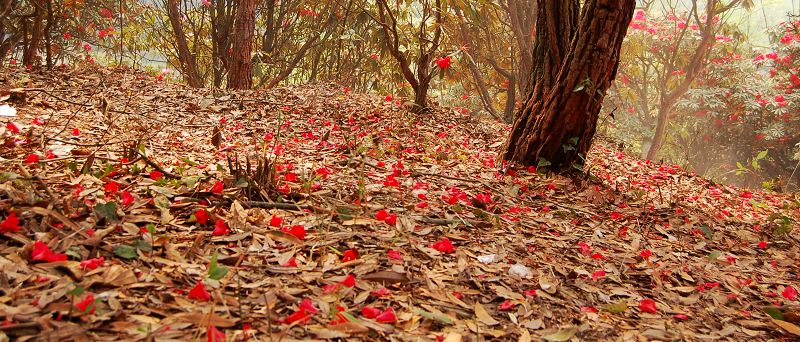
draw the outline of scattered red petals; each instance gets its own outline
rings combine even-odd
[[[122,191],[120,194],[120,198],[123,205],[123,206],[127,206],[126,207],[131,205],[135,202],[135,198],[134,197],[130,192],[126,191]]]
[[[342,260],[340,261],[345,262],[352,261],[358,259],[358,253],[355,249],[350,249],[343,252]]]
[[[286,317],[283,321],[283,323],[288,324],[292,324],[296,322],[299,324],[304,324],[310,321],[310,317],[306,311],[302,309]]]
[[[210,191],[214,194],[216,194],[218,195],[222,193],[224,189],[224,185],[221,181],[217,181],[212,187]]]
[[[12,122],[8,122],[6,125],[6,128],[14,134],[18,134],[20,131],[18,127],[13,123]]]
[[[352,274],[348,274],[345,279],[338,284],[340,284],[346,287],[351,288],[355,286],[356,284],[356,280],[354,275]]]
[[[100,266],[104,265],[104,257],[100,257],[98,258],[94,258],[85,260],[80,262],[80,266],[85,270],[87,269],[90,270],[94,270]]]
[[[149,173],[149,177],[153,180],[157,181],[163,177],[163,173],[157,170],[154,170]]]
[[[361,311],[362,316],[369,319],[373,319],[379,316],[382,312],[381,310],[373,307],[367,306],[365,306]]]
[[[204,283],[200,281],[189,291],[188,295],[188,299],[194,299],[205,302],[211,300],[211,295],[206,289]]]
[[[318,312],[318,308],[314,307],[312,300],[308,298],[304,298],[299,305],[299,307],[301,310],[306,312],[310,314],[314,314]]]
[[[513,309],[517,304],[507,299],[499,305],[499,309],[502,311],[509,311]]]
[[[281,217],[274,215],[273,215],[270,220],[270,226],[275,227],[281,227],[283,220]]]
[[[306,236],[306,230],[304,226],[302,225],[296,225],[289,227],[285,227],[285,228],[281,230],[283,231],[290,234],[295,236],[296,237],[301,240],[305,240]]]
[[[16,212],[12,211],[0,224],[0,234],[20,231],[20,225],[19,227],[20,222],[18,218]]]
[[[392,308],[388,308],[375,318],[377,322],[384,323],[392,323],[396,321],[396,316]]]
[[[642,312],[651,313],[655,313],[657,312],[657,308],[656,303],[654,300],[650,299],[644,299],[640,301],[639,308]]]
[[[445,237],[440,240],[441,241],[435,242],[432,246],[432,248],[435,249],[440,252],[445,253],[451,253],[455,252],[455,249],[453,245],[450,240],[446,237]]]
[[[219,236],[228,235],[230,232],[229,228],[226,222],[225,221],[220,219],[215,222],[215,227],[213,231],[212,232],[212,236]]]
[[[24,161],[27,164],[31,164],[38,163],[40,159],[40,156],[32,153],[28,155]]]
[[[39,241],[35,241],[32,250],[31,256],[32,260],[37,261],[44,261],[51,262],[64,261],[68,259],[67,255],[60,253],[55,253],[51,250],[49,246],[43,242]]]
[[[398,260],[402,261],[403,259],[403,257],[400,251],[394,250],[391,250],[387,251],[387,257],[392,260]]]
[[[89,293],[79,302],[75,303],[75,307],[81,312],[92,314],[95,312],[96,308],[94,294]]]
[[[781,294],[784,298],[792,301],[796,300],[798,296],[798,292],[793,286],[789,285],[781,292]]]
[[[644,259],[646,260],[650,258],[652,255],[652,254],[651,250],[647,249],[643,250],[642,250],[639,255]]]
[[[224,342],[226,341],[226,337],[224,333],[216,328],[215,326],[211,325],[209,325],[207,331],[207,342]]]
[[[198,224],[205,225],[208,221],[209,220],[209,216],[208,212],[204,209],[198,209],[196,213],[195,214],[196,221]]]

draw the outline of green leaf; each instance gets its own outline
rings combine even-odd
[[[135,248],[143,251],[144,252],[151,252],[152,250],[152,245],[148,242],[144,240],[140,239],[137,239],[134,245]]]
[[[94,208],[95,211],[99,217],[111,221],[118,221],[119,219],[116,213],[116,203],[112,201],[112,202],[101,203],[97,203]]]
[[[65,252],[65,254],[75,259],[80,260],[82,259],[82,256],[80,254],[80,248],[76,246],[75,246],[68,248]]]
[[[208,271],[210,279],[219,280],[225,276],[229,270],[227,266],[221,265],[218,264],[218,252],[216,250],[212,256]]]
[[[183,182],[188,188],[192,188],[196,185],[199,180],[199,176],[188,176],[180,178],[182,183]]]
[[[715,250],[711,252],[708,257],[708,260],[713,262],[715,260],[722,256],[723,254],[722,252],[718,250]]]
[[[138,254],[137,253],[136,248],[126,245],[119,245],[115,247],[114,247],[113,251],[117,256],[121,258],[130,260],[133,259],[138,258]]]
[[[169,209],[171,205],[170,201],[166,196],[162,195],[156,195],[154,199],[154,204],[158,207],[164,209]]]
[[[156,232],[155,225],[151,223],[147,225],[146,228],[151,237],[154,236]]]
[[[181,160],[188,165],[192,166],[196,166],[199,165],[195,162],[185,157]],[[195,175],[194,177],[196,177]]]
[[[614,313],[621,313],[626,311],[628,306],[628,304],[627,300],[621,300],[615,303],[607,304],[602,305],[601,308],[607,311]]]
[[[76,284],[76,287],[67,293],[72,296],[77,296],[81,295],[86,292],[84,288]]]
[[[760,151],[756,158],[758,160],[765,159],[768,154],[768,150]]]
[[[764,312],[774,319],[779,320],[784,320],[783,313],[782,315],[781,309],[773,306],[767,306],[769,307],[764,307]]]
[[[426,311],[421,309],[415,308],[413,312],[425,318],[435,320],[447,325],[452,325],[453,323],[452,319],[449,317],[443,314],[439,314]]]
[[[706,225],[701,225],[698,229],[702,232],[707,239],[712,240],[713,238],[713,233],[710,228]]]
[[[557,342],[561,342],[570,340],[577,332],[577,328],[573,326],[561,329],[551,334],[543,336],[545,340]]]

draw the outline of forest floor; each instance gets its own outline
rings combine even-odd
[[[128,70],[94,69],[42,73],[11,70],[0,75],[0,129],[0,320],[0,340],[222,340],[308,340],[312,339],[417,340],[758,340],[799,338],[800,247],[795,222],[800,216],[798,195],[745,190],[714,183],[670,165],[645,162],[598,142],[590,155],[586,175],[570,178],[497,167],[497,153],[509,126],[470,117],[453,108],[420,115],[410,114],[393,102],[331,86],[305,86],[264,91],[235,92],[189,89]]]

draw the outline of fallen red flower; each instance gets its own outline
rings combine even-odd
[[[391,323],[396,321],[396,316],[392,308],[388,308],[375,318],[377,322],[384,323]]]
[[[306,230],[304,226],[302,225],[295,225],[291,227],[287,227],[281,230],[283,231],[290,234],[295,236],[296,237],[301,240],[305,240],[306,236]]]
[[[365,306],[361,311],[362,316],[369,319],[373,319],[377,317],[382,313],[380,309],[374,308],[369,306]]]
[[[651,313],[655,313],[657,312],[657,308],[656,303],[654,300],[650,299],[644,299],[640,301],[639,308],[642,312]]]
[[[87,312],[91,314],[95,313],[96,308],[94,295],[90,293],[82,300],[76,303],[75,306],[78,310],[85,313]]]
[[[346,262],[356,260],[358,257],[358,253],[357,251],[353,249],[349,249],[344,252],[342,258],[341,262]]]
[[[219,236],[228,235],[230,232],[229,228],[225,221],[220,219],[215,222],[215,227],[213,231],[212,232],[212,236]]]
[[[433,244],[432,247],[433,248],[440,252],[445,253],[451,253],[455,252],[455,249],[450,240],[446,237],[441,240]]]
[[[39,241],[35,241],[32,250],[31,258],[35,261],[43,261],[52,262],[63,261],[67,260],[67,255],[60,253],[55,253],[50,249],[48,245],[43,242]]]
[[[0,222],[0,234],[4,233],[15,232],[20,231],[19,223],[20,223],[19,219],[17,218],[16,213],[12,211],[6,218],[6,219]]]
[[[207,331],[207,342],[225,342],[226,340],[225,334],[214,326],[213,325],[209,325]]]
[[[206,301],[210,301],[211,297],[210,293],[206,289],[204,283],[201,281],[195,285],[195,287],[190,290],[188,294],[188,299],[194,299],[205,302]]]

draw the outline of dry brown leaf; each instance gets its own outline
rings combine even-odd
[[[479,302],[476,301],[474,305],[474,312],[479,321],[487,326],[491,326],[499,324],[500,322],[494,319]]]

